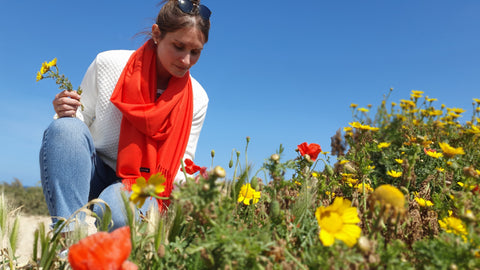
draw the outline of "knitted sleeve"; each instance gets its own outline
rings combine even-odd
[[[88,126],[92,125],[95,115],[95,108],[98,92],[96,81],[97,67],[97,59],[95,59],[88,68],[80,86],[82,90],[81,101],[83,108],[79,108],[77,111],[76,116],[81,120]]]

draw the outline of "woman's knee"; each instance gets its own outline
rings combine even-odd
[[[90,152],[94,153],[94,146],[92,137],[88,128],[82,121],[76,118],[70,118],[66,117],[54,120],[45,131],[43,137],[42,147],[46,147],[65,146],[81,145]]]
[[[84,136],[89,133],[88,127],[80,120],[76,118],[64,117],[65,118],[60,118],[53,121],[49,126],[45,132],[50,136],[70,138],[74,138],[80,136]]]

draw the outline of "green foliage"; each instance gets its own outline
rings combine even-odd
[[[11,208],[17,208],[21,207],[21,212],[28,215],[39,215],[48,216],[48,209],[44,197],[42,188],[39,186],[28,187],[24,187],[19,179],[15,179],[12,183],[4,183],[0,185],[0,191],[3,190],[6,198],[9,202],[11,204]]]
[[[480,266],[480,260],[473,251],[478,250],[478,247],[472,246],[472,243],[465,242],[451,234],[445,233],[439,234],[439,236],[428,241],[419,241],[413,245],[415,252],[419,255],[415,258],[421,267],[420,269],[478,269]]]

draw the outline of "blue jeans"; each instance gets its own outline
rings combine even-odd
[[[44,194],[53,224],[57,222],[59,218],[69,219],[79,209],[84,206],[92,199],[99,198],[105,201],[112,210],[113,230],[127,224],[123,201],[120,194],[122,185],[114,170],[104,163],[97,155],[89,129],[82,121],[76,118],[65,117],[53,121],[45,131],[40,151],[40,159],[41,181]],[[141,211],[145,212],[155,200],[147,200]],[[94,210],[101,218],[103,215],[102,207],[94,206]],[[84,217],[80,215],[76,217],[81,223]]]

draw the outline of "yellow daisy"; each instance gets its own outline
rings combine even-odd
[[[47,64],[48,67],[56,66],[57,60],[57,58],[54,58],[53,60],[48,63]]]
[[[259,190],[258,192],[254,189],[251,187],[250,183],[249,183],[242,185],[238,198],[237,202],[242,202],[246,205],[250,205],[250,201],[252,201],[253,204],[256,204],[261,196],[261,192]]]
[[[443,219],[438,221],[439,224],[441,228],[445,230],[447,233],[451,233],[462,236],[462,237],[466,242],[466,238],[467,232],[465,224],[461,220],[457,218],[452,216],[452,211],[449,211],[449,216],[444,218]]]
[[[361,228],[357,225],[360,221],[356,207],[352,207],[350,201],[341,197],[336,197],[334,201],[331,205],[325,207],[321,206],[316,209],[315,215],[320,229],[319,238],[324,246],[329,246],[333,245],[336,239],[343,241],[347,246],[351,247],[356,244],[361,234]]]
[[[49,71],[49,68],[51,67],[49,67],[47,62],[43,62],[45,63],[42,63],[42,68],[41,66],[40,72],[42,75]]]
[[[422,207],[428,207],[433,206],[433,203],[431,201],[423,199],[423,198],[416,197],[414,198],[417,203]]]
[[[397,178],[402,176],[402,172],[398,172],[394,170],[389,170],[391,171],[387,171],[387,175],[391,176],[392,177]]]
[[[424,151],[426,155],[427,154],[429,156],[437,159],[443,157],[443,154],[439,152],[435,152],[437,151],[432,149],[426,149],[425,147]]]
[[[373,192],[373,188],[367,183],[363,184],[364,183],[360,183],[354,186],[358,191],[363,192],[363,191],[365,188],[365,192]]]
[[[380,143],[376,146],[380,149],[389,147],[391,144],[391,143],[386,142],[382,142]]]
[[[165,184],[166,178],[160,173],[156,173],[158,174],[151,175],[147,183],[146,178],[142,177],[137,178],[135,184],[132,185],[132,193],[129,199],[135,204],[136,204],[138,208],[141,208],[145,202],[146,198],[157,195],[161,193],[165,190]]]
[[[369,112],[369,109],[361,107],[361,108],[358,109],[358,111],[365,112]]]
[[[450,158],[456,155],[461,155],[465,154],[465,153],[462,147],[455,148],[451,146],[447,143],[439,143],[439,145],[443,152],[444,156],[447,156],[445,157]]]

